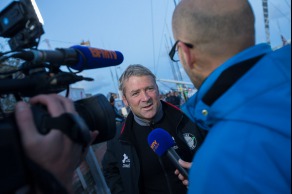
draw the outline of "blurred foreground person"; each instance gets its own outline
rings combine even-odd
[[[51,193],[49,194],[58,193],[73,193],[72,188],[72,183],[73,173],[84,157],[87,148],[80,144],[75,143],[66,135],[59,130],[52,129],[48,134],[44,135],[40,134],[34,122],[30,105],[24,102],[17,102],[15,109],[16,122],[19,130],[21,143],[24,154],[24,162],[29,179],[26,186],[24,186],[8,193]],[[48,95],[40,95],[30,98],[30,104],[40,104],[46,106],[49,113],[52,117],[57,117],[65,113],[77,114],[72,101],[64,97],[54,94]],[[92,140],[97,136],[97,132],[90,132]]]
[[[182,108],[188,116],[202,128],[208,131],[208,135],[200,149],[194,157],[189,177],[189,183],[185,179],[184,183],[189,185],[189,194],[212,193],[224,193],[228,194],[241,193],[291,193],[291,44],[273,51],[269,45],[264,43],[255,45],[254,15],[248,1],[244,0],[182,0],[175,9],[172,20],[172,26],[175,43],[170,53],[170,57],[174,60],[177,52],[183,67],[198,91]]]

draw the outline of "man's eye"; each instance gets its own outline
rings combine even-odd
[[[136,93],[132,93],[132,96],[137,96],[138,94],[138,92],[134,92]]]

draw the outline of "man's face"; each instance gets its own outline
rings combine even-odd
[[[190,67],[186,64],[186,60],[185,60],[183,55],[182,55],[180,51],[179,50],[179,55],[180,61],[186,73],[196,88],[198,88],[198,84],[196,80],[195,81],[195,77],[193,77],[191,73],[191,69],[188,68]]]
[[[178,50],[180,61],[186,73],[190,79],[193,84],[194,84],[195,88],[199,89],[203,82],[206,78],[212,71],[211,66],[205,64],[193,63],[190,61],[192,64],[193,65],[187,64],[185,57],[182,53],[182,51],[180,47]],[[193,68],[190,68],[191,67]]]
[[[124,93],[123,100],[126,105],[130,107],[134,114],[143,119],[150,120],[155,116],[157,112],[160,105],[159,94],[158,88],[154,80],[151,76],[133,76],[126,80],[124,84],[125,88]]]

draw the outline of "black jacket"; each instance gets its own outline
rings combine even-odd
[[[113,194],[139,194],[139,188],[138,184],[140,172],[140,165],[137,153],[132,141],[131,140],[131,127],[134,121],[134,116],[132,112],[130,112],[122,128],[118,129],[116,137],[107,143],[107,149],[102,162],[104,175],[107,183],[112,193]],[[162,101],[162,107],[164,114],[161,122],[167,124],[172,131],[171,134],[174,138],[177,146],[175,150],[183,160],[191,162],[195,153],[204,140],[205,132],[202,131],[196,128],[195,124],[190,121],[179,109],[169,104]]]

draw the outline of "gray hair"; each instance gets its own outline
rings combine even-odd
[[[119,79],[119,89],[124,95],[124,91],[125,87],[124,84],[130,77],[135,76],[151,76],[156,84],[156,76],[147,68],[146,67],[139,64],[132,64],[134,65],[129,65],[125,71],[123,73]]]

